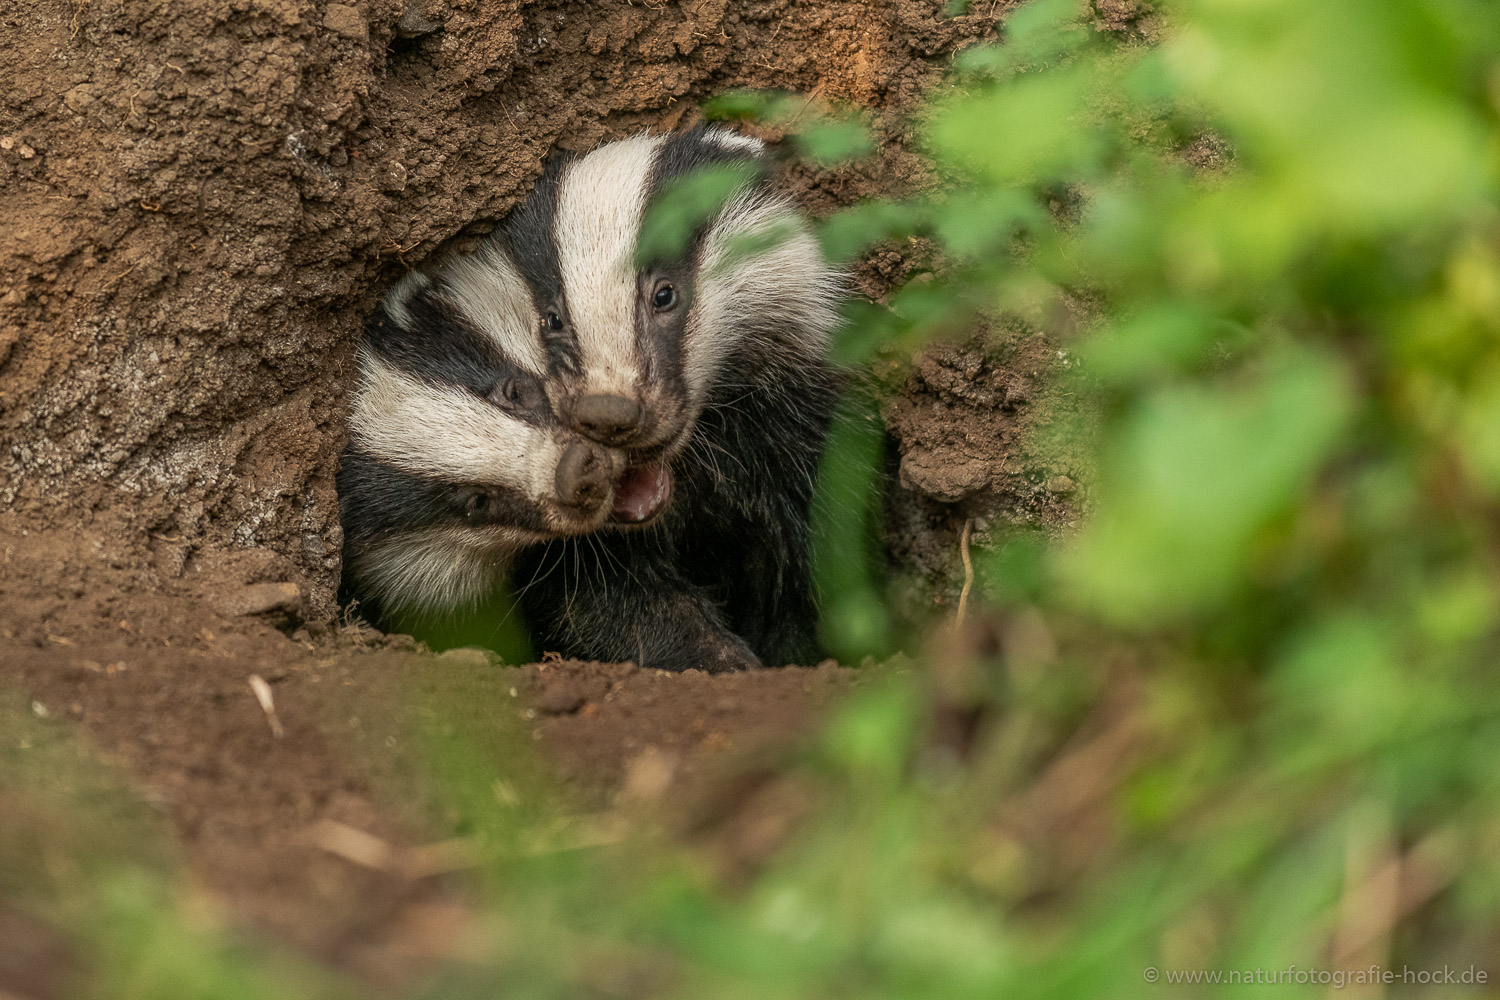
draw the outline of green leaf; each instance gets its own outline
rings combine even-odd
[[[805,154],[821,165],[828,166],[869,155],[875,148],[874,141],[867,127],[858,121],[850,120],[826,120],[797,134],[796,141],[798,148]]]
[[[654,262],[679,257],[686,251],[695,232],[705,225],[737,194],[754,181],[759,169],[753,164],[735,162],[698,169],[665,185],[649,205],[642,221],[635,259],[636,266],[645,267]]]

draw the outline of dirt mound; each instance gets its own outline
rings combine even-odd
[[[579,664],[565,663],[528,665],[520,692],[535,714],[534,738],[542,742],[549,758],[575,787],[598,793],[661,794],[667,784],[696,785],[717,755],[755,754],[763,743],[774,745],[803,730],[830,696],[853,683],[854,671],[829,664],[816,669],[793,668],[711,676],[694,670],[683,674],[638,669],[632,664]]]
[[[640,670],[629,664],[546,663],[517,668],[500,666],[485,652],[466,648],[438,656],[410,651],[408,642],[362,630],[302,629],[291,639],[263,616],[235,617],[202,603],[125,596],[91,606],[75,621],[47,613],[32,627],[33,607],[0,617],[0,721],[25,714],[47,727],[77,725],[103,760],[120,767],[140,798],[164,815],[200,890],[236,925],[273,932],[313,955],[375,981],[410,971],[411,949],[396,941],[419,914],[445,896],[444,864],[403,865],[395,860],[437,839],[444,820],[423,801],[432,794],[424,721],[439,716],[476,737],[497,782],[513,781],[523,753],[503,749],[509,739],[536,746],[585,811],[691,796],[716,771],[804,730],[831,695],[851,684],[854,672],[843,668],[761,671],[723,677]],[[36,970],[16,941],[0,944],[0,977],[9,963],[28,975]],[[270,692],[271,712],[257,698],[252,676]],[[0,870],[15,863],[0,842]]]

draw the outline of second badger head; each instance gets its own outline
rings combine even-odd
[[[626,467],[623,453],[581,435],[556,419],[541,384],[547,363],[532,300],[511,261],[491,244],[472,256],[458,259],[431,276],[414,272],[396,286],[369,320],[359,354],[360,377],[352,401],[349,444],[341,461],[338,483],[344,532],[344,596],[360,600],[372,618],[403,609],[446,608],[476,600],[491,588],[517,548],[595,530],[614,516],[616,486]]]
[[[554,160],[530,197],[502,223],[494,239],[515,262],[535,303],[549,374],[545,388],[560,419],[586,438],[627,453],[627,466],[616,491],[617,521],[646,523],[661,513],[672,490],[672,460],[688,446],[701,413],[712,406],[733,406],[755,373],[818,365],[825,361],[843,289],[792,200],[769,187],[763,144],[720,128],[699,128],[675,135],[642,135],[604,145],[578,158]],[[728,198],[701,220],[684,245],[659,249],[643,260],[642,225],[657,204],[683,209],[695,196],[681,183],[705,168],[733,180]]]

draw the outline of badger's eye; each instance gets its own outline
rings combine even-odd
[[[507,408],[531,408],[540,405],[542,393],[540,387],[532,380],[526,377],[513,375],[502,379],[496,383],[487,395],[487,399],[494,405]]]
[[[489,506],[489,498],[487,494],[480,492],[472,493],[466,500],[463,509],[465,518],[472,520],[483,516]]]
[[[555,312],[549,312],[545,318],[545,324],[547,329],[553,331],[559,331],[563,329],[563,323],[559,314]]]
[[[658,311],[665,311],[671,309],[677,303],[677,295],[673,286],[665,282],[657,286],[652,298],[652,304]]]

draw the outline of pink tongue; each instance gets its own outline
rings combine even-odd
[[[617,487],[612,512],[614,521],[639,522],[647,520],[656,514],[666,503],[671,493],[672,477],[666,467],[658,465],[634,467],[627,469]]]

